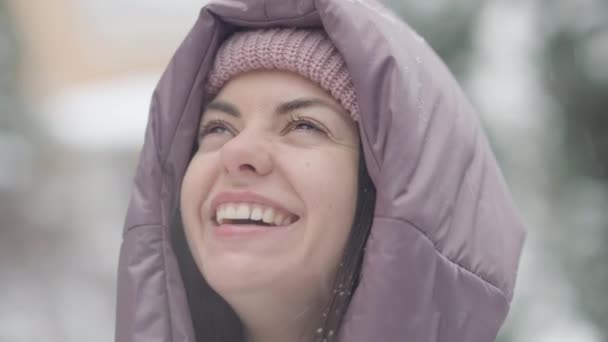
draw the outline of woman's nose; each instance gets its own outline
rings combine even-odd
[[[222,146],[220,153],[221,161],[226,172],[233,176],[240,176],[263,175],[270,173],[272,169],[272,162],[269,147],[269,143],[265,138],[261,136],[259,132],[243,130],[236,136],[231,139]]]

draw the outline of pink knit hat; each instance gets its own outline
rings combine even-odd
[[[210,95],[215,96],[228,81],[235,76],[242,73],[255,70],[280,70],[293,72],[311,80],[330,93],[351,115],[354,120],[358,120],[359,112],[354,89],[351,78],[343,58],[333,44],[322,30],[316,29],[273,28],[238,32],[229,37],[221,46],[215,58],[214,66],[210,73],[207,85],[207,89]]]

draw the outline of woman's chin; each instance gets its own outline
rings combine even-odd
[[[265,258],[253,255],[248,255],[244,253],[240,255],[233,255],[217,256],[214,258],[208,258],[203,265],[203,274],[206,280],[213,289],[222,294],[245,292],[275,288],[280,285],[281,278],[286,278],[285,266],[273,260],[270,262]]]

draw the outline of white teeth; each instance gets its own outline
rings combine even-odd
[[[236,213],[235,219],[249,219],[250,217],[250,207],[248,204],[242,203],[243,204],[239,204],[237,208]]]
[[[224,218],[227,219],[235,219],[236,217],[236,207],[232,205],[226,205],[224,208]]]
[[[283,215],[280,213],[276,213],[275,216],[274,221],[273,221],[276,226],[281,225],[281,224],[283,221]]]
[[[264,223],[271,224],[273,224],[274,223],[275,213],[273,208],[266,208],[264,212],[263,217],[262,219]]]
[[[216,212],[216,221],[218,224],[222,224],[224,217],[224,210],[221,210],[224,208],[218,208]]]
[[[263,207],[263,206],[246,203],[227,203],[219,206],[216,211],[216,222],[219,224],[223,224],[227,220],[245,220],[249,219],[255,221],[262,221],[267,224],[279,226],[289,225],[293,222],[293,218],[289,215],[285,213],[276,211],[271,207]]]
[[[250,219],[252,220],[256,220],[257,221],[262,220],[263,215],[263,211],[262,208],[255,206],[257,207],[253,207],[253,208],[251,211]]]

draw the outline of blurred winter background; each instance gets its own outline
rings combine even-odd
[[[196,17],[203,0],[168,1],[158,0],[0,0],[0,341],[104,342],[113,340],[116,266],[122,226],[138,152],[141,146],[150,94],[165,65]],[[499,342],[524,341],[547,342],[608,342],[608,247],[608,163],[608,2],[604,0],[462,0],[392,1],[385,1],[418,30],[449,64],[477,107],[517,203],[530,228],[511,314],[499,337]]]

